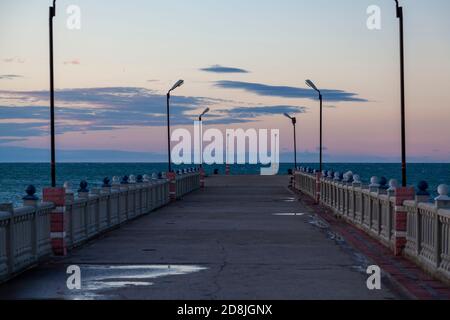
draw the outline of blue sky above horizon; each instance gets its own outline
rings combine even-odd
[[[212,110],[205,124],[219,128],[273,128],[281,130],[281,151],[287,155],[292,149],[292,132],[290,124],[282,114],[286,112],[298,116],[299,155],[306,158],[315,153],[318,145],[318,103],[316,94],[303,83],[310,78],[323,90],[325,102],[325,142],[328,156],[349,161],[394,161],[399,158],[399,115],[398,34],[394,0],[362,0],[226,0],[221,1],[193,0],[153,1],[58,0],[55,22],[55,61],[58,150],[97,150],[157,154],[164,153],[165,93],[176,80],[183,78],[186,84],[173,93],[173,127],[191,127],[193,119],[207,106]],[[35,149],[48,149],[48,8],[50,0],[8,0],[0,2],[0,151],[0,156],[17,149],[30,151],[30,160]],[[444,0],[404,1],[407,84],[408,155],[412,161],[449,162],[450,84],[450,2]],[[377,31],[367,30],[368,5],[380,5],[382,29]],[[66,29],[68,5],[78,5],[81,9],[81,30]]]

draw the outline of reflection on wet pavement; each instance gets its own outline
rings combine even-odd
[[[207,269],[199,266],[183,265],[93,265],[80,265],[81,273],[81,290],[72,290],[70,293],[72,299],[89,299],[108,298],[109,293],[106,291],[121,289],[129,287],[146,287],[154,285],[156,279],[164,277],[185,275],[202,271]]]
[[[306,214],[302,213],[276,213],[272,215],[276,216],[303,216]]]

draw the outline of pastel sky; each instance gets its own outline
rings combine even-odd
[[[281,129],[281,151],[288,155],[292,150],[292,126],[282,113],[287,112],[298,117],[298,145],[300,159],[311,160],[317,154],[319,114],[317,96],[305,86],[305,79],[312,79],[324,92],[324,142],[328,161],[399,161],[400,138],[398,29],[394,0],[163,0],[58,0],[55,22],[55,72],[58,131],[57,144],[58,150],[143,152],[156,155],[165,153],[165,93],[177,79],[185,79],[185,85],[174,92],[173,113],[174,128],[193,126],[192,120],[206,107],[211,107],[211,114],[205,118],[205,124],[223,130],[227,128],[252,128]],[[32,161],[35,149],[48,149],[48,105],[48,10],[51,0],[1,0],[0,8],[0,158],[20,150],[21,161]],[[408,156],[411,162],[449,162],[450,151],[450,2],[446,0],[404,0],[405,28]],[[81,30],[67,29],[67,9],[72,4],[81,8]],[[381,7],[381,30],[369,30],[366,24],[370,4]]]

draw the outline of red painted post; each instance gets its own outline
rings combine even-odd
[[[316,204],[320,204],[321,196],[321,182],[322,174],[321,172],[317,172],[316,175]]]
[[[177,197],[176,192],[177,187],[176,184],[176,173],[174,172],[171,172],[167,173],[167,178],[169,181],[169,189],[170,201],[172,202],[176,201]]]
[[[403,205],[404,201],[411,200],[415,200],[415,192],[414,188],[410,188],[397,188],[395,191],[395,208],[394,215],[395,213],[394,221],[395,225],[394,240],[394,252],[396,256],[401,256],[406,245],[407,239],[406,240],[407,232],[407,213],[406,209]]]
[[[50,226],[52,248],[54,255],[59,256],[63,256],[67,255],[66,234],[65,225],[66,227],[65,218],[65,202],[66,192],[65,188],[45,188],[43,191],[43,198],[44,202],[49,202],[54,203],[55,207],[51,213],[51,228]]]
[[[226,174],[227,176],[230,175],[230,167],[227,163],[226,168]]]

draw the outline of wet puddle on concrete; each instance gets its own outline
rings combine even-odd
[[[304,213],[276,213],[272,215],[276,216],[303,216],[306,214]]]
[[[161,278],[175,276],[186,275],[203,271],[207,269],[203,267],[191,265],[101,265],[80,265],[81,273],[81,290],[73,292],[72,299],[95,299],[101,297],[107,298],[107,291],[128,288],[136,288],[149,287],[153,285]]]
[[[298,200],[295,198],[284,198],[282,199],[281,199],[275,201],[286,202],[295,202]]]

